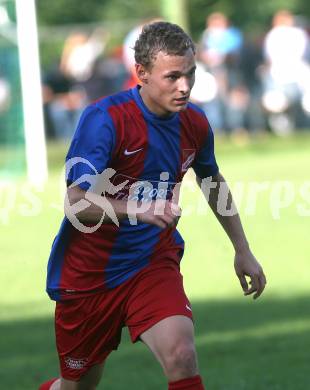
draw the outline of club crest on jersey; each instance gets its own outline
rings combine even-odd
[[[183,151],[182,168],[182,172],[186,172],[189,169],[193,162],[195,158],[195,153],[196,155],[195,149],[184,149]]]

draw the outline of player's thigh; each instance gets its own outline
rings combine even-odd
[[[155,261],[143,271],[140,274],[135,280],[133,288],[128,296],[128,300],[125,306],[126,316],[126,324],[128,327],[133,342],[139,341],[141,335],[163,320],[174,316],[187,317],[188,320],[181,320],[182,328],[184,321],[190,327],[192,327],[192,311],[190,303],[184,289],[183,282],[183,278],[180,272],[178,264],[169,258],[163,257],[163,260]]]
[[[147,345],[164,368],[165,368],[167,361],[174,355],[183,353],[191,355],[195,361],[194,364],[196,363],[196,352],[194,342],[194,329],[192,320],[188,317],[181,315],[176,315],[174,316],[168,317],[160,321],[140,335],[141,340]]]

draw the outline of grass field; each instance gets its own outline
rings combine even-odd
[[[310,390],[309,362],[310,357],[310,136],[305,135],[287,139],[263,138],[242,146],[220,141],[217,146],[218,161],[222,171],[235,191],[241,214],[253,251],[264,266],[268,281],[266,292],[257,302],[243,296],[233,270],[233,253],[231,245],[211,213],[205,207],[191,174],[187,176],[183,190],[182,203],[184,213],[179,226],[187,244],[182,266],[187,291],[192,301],[196,327],[196,339],[201,371],[208,390]],[[53,304],[44,293],[46,263],[52,241],[62,218],[60,175],[65,148],[59,145],[49,145],[50,175],[48,183],[42,191],[29,190],[23,179],[2,185],[0,195],[0,252],[1,258],[0,291],[0,388],[4,390],[35,390],[40,382],[57,375],[58,365],[55,351],[53,329]],[[119,350],[111,355],[107,363],[105,376],[100,389],[122,390],[126,389],[145,390],[166,389],[166,383],[159,366],[142,343],[132,345],[124,329],[122,343]],[[253,201],[253,188],[258,185],[266,187],[257,196],[257,202]]]

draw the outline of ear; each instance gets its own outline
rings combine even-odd
[[[144,66],[140,64],[135,64],[135,66],[136,74],[138,78],[141,82],[143,84],[147,84],[148,82],[148,72]]]

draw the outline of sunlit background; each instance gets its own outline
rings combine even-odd
[[[257,303],[243,296],[233,269],[233,251],[230,243],[208,208],[195,183],[193,173],[189,171],[184,182],[181,201],[183,212],[179,228],[187,244],[182,266],[186,290],[193,304],[200,368],[207,389],[216,390],[303,390],[310,388],[309,368],[310,354],[310,239],[310,2],[305,0],[280,0],[252,2],[244,0],[155,0],[89,0],[81,2],[74,0],[0,0],[0,336],[0,389],[33,390],[43,381],[59,374],[54,342],[53,323],[54,304],[45,293],[46,265],[51,245],[63,216],[62,198],[64,190],[63,169],[65,154],[82,110],[89,102],[135,85],[137,81],[133,69],[133,45],[143,24],[158,18],[178,23],[191,34],[197,45],[197,75],[191,99],[205,111],[214,130],[217,159],[221,170],[232,188],[252,249],[264,267],[268,281],[266,291]],[[110,356],[100,389],[156,390],[166,388],[166,382],[157,363],[142,344],[132,346],[125,330],[120,350]]]

